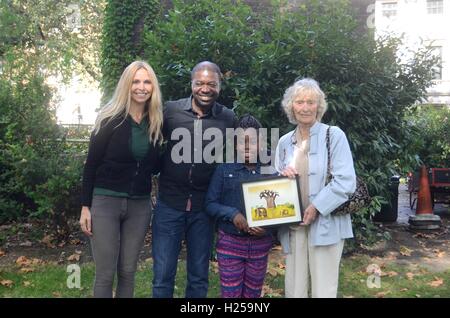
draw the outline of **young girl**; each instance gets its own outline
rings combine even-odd
[[[213,175],[205,200],[206,212],[217,220],[219,232],[216,248],[219,268],[222,298],[256,298],[260,297],[267,267],[268,255],[272,245],[272,236],[270,232],[260,227],[249,228],[245,217],[244,204],[241,197],[241,182],[261,178],[260,167],[258,160],[258,143],[257,138],[258,130],[262,126],[253,116],[245,115],[239,119],[238,128],[243,128],[237,139],[237,156],[239,160],[235,163],[226,163],[218,166]]]
[[[94,297],[111,298],[115,273],[118,277],[116,297],[133,297],[135,275],[139,253],[149,226],[151,213],[150,195],[151,191],[151,174],[157,171],[159,146],[162,141],[162,114],[161,95],[157,78],[152,68],[145,62],[135,61],[124,70],[111,101],[102,108],[96,121],[90,141],[88,154],[84,169],[82,191],[82,207],[80,219],[80,225],[83,232],[90,237],[95,267]]]

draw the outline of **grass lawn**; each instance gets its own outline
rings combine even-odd
[[[419,298],[450,298],[450,269],[443,272],[431,272],[422,267],[412,267],[393,263],[381,262],[377,259],[373,259],[365,255],[357,255],[343,259],[340,280],[338,297],[353,297],[366,298],[370,297]],[[373,264],[378,264],[379,271],[380,284],[372,284],[372,288],[368,288],[367,281],[371,274],[368,273],[367,269],[374,268]],[[377,281],[369,279],[370,283],[375,283]]]
[[[379,275],[380,281],[379,288],[367,288],[367,279],[371,274],[366,270],[369,265],[378,262],[365,255],[355,255],[342,260],[342,264],[338,297],[450,297],[450,270],[438,273],[432,273],[420,267],[412,269],[405,266],[396,265],[392,263],[378,264],[380,271],[373,275]],[[81,264],[81,288],[68,289],[67,280],[70,273],[66,273],[66,265],[47,264],[43,265],[29,266],[24,268],[16,265],[0,269],[0,297],[90,297],[92,292],[92,285],[94,274],[94,267],[92,263]],[[264,288],[265,297],[283,297],[284,271],[279,264],[270,264]],[[135,297],[151,297],[151,261],[140,263],[136,279]],[[183,297],[186,279],[185,262],[180,260],[176,280],[175,297]],[[212,263],[210,275],[210,285],[208,297],[219,297],[220,293],[216,262]],[[376,283],[376,279],[371,281]]]

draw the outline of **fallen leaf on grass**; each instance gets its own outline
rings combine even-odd
[[[416,234],[414,234],[413,237],[416,238],[423,238],[428,239],[433,238],[436,236],[432,234],[418,233]]]
[[[20,272],[25,273],[35,272],[34,271],[34,269],[32,268],[24,267],[20,269]]]
[[[400,254],[404,256],[411,256],[412,250],[404,246],[400,246]]]
[[[270,268],[269,267],[268,272],[271,276],[275,277],[279,274],[278,273],[274,268]]]
[[[382,272],[380,266],[376,264],[369,264],[366,269],[366,273],[369,274],[374,274],[378,276],[381,276]]]
[[[271,291],[273,292],[271,293],[266,294],[267,297],[281,297],[281,294],[283,290],[281,289],[276,289]]]
[[[388,293],[389,295],[390,291],[385,291],[387,292],[378,292],[375,296],[378,298],[384,298]]]
[[[274,290],[267,285],[263,285],[263,287],[261,291],[261,297],[267,296],[272,297],[280,297],[281,295],[282,290],[280,289],[278,289]]]
[[[54,248],[56,247],[54,243],[53,244],[54,238],[51,234],[49,235],[45,235],[41,240],[42,243],[46,245],[46,246],[50,248]]]
[[[0,249],[0,257],[4,256],[5,254],[6,256],[6,252]]]
[[[407,271],[406,276],[408,280],[412,280],[414,278],[415,274],[410,272],[408,272]]]
[[[271,292],[272,290],[269,286],[265,285],[263,285],[263,288],[262,288],[260,297],[263,298],[266,294]]]
[[[24,256],[21,256],[17,258],[16,263],[17,265],[22,267],[31,265],[31,260],[30,260]]]
[[[52,293],[53,297],[57,298],[61,298],[61,294],[58,292],[54,292]]]
[[[355,298],[355,296],[351,295],[343,295],[343,298]]]
[[[67,259],[67,261],[77,261],[77,263],[80,259],[80,255],[78,254],[74,254],[70,255]]]
[[[210,262],[210,263],[212,267],[213,272],[217,274],[218,272],[219,274],[218,262],[214,261]]]
[[[28,287],[31,286],[32,283],[29,281],[24,281],[23,283],[24,287]]]
[[[408,288],[403,288],[399,291],[402,292],[408,291]]]
[[[387,272],[382,272],[381,275],[382,277],[386,276],[391,277],[397,276],[398,274],[398,273],[394,271],[391,271]]]
[[[1,282],[0,280],[0,285],[2,285],[2,286],[10,288],[14,283],[13,281],[9,280],[2,280]]]
[[[42,260],[37,258],[33,258],[31,261],[32,266],[33,265],[38,265],[43,264],[46,262]]]
[[[434,249],[433,252],[435,253],[438,258],[440,258],[444,257],[445,253],[445,251],[442,251],[438,249]]]
[[[427,284],[428,285],[435,288],[441,286],[443,283],[444,282],[443,279],[436,277],[434,277],[435,280]]]
[[[82,243],[81,240],[77,239],[74,239],[70,240],[69,244],[74,245],[78,245]]]

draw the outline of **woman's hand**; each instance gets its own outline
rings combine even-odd
[[[83,206],[81,211],[80,222],[79,220],[81,228],[84,233],[89,236],[92,236],[92,230],[91,223],[92,225],[91,219],[91,215],[89,207],[85,206]]]
[[[316,219],[319,212],[317,210],[311,203],[305,210],[303,216],[303,221],[299,224],[302,225],[309,225]]]
[[[284,176],[294,179],[298,173],[294,167],[288,166],[281,172],[281,175]]]
[[[243,214],[239,212],[236,215],[233,219],[233,223],[237,229],[243,232],[247,233],[249,230],[248,224],[246,219],[243,215]]]
[[[249,228],[249,234],[251,235],[258,236],[262,236],[266,234],[266,230],[264,228],[258,227],[251,227],[253,228]]]

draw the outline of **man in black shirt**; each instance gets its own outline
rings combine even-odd
[[[153,297],[173,298],[173,293],[178,259],[182,240],[185,239],[187,244],[187,284],[185,297],[190,298],[201,298],[206,297],[208,288],[208,271],[213,232],[213,222],[204,210],[204,200],[215,165],[203,157],[203,151],[210,141],[203,138],[203,133],[209,128],[220,130],[225,141],[226,128],[234,128],[236,120],[234,112],[216,102],[219,95],[221,73],[219,68],[216,64],[204,61],[196,65],[191,72],[191,85],[192,93],[191,97],[167,102],[164,108],[163,134],[168,143],[163,159],[160,177],[159,198],[154,212],[152,228],[153,241],[152,250],[154,262]],[[186,146],[180,151],[180,145]],[[182,134],[187,138],[179,138]]]

